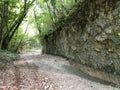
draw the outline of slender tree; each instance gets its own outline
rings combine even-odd
[[[15,0],[2,0],[0,3],[0,48],[3,49],[7,49],[9,44],[15,33],[18,29],[20,25],[24,19],[30,7],[31,7],[35,0],[24,0],[24,2],[17,0],[13,1]],[[17,6],[18,4],[19,6],[19,7]],[[13,9],[13,13],[12,11]],[[19,14],[18,12],[19,10]]]

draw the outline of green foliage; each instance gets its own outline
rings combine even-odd
[[[13,62],[13,61],[18,59],[19,57],[20,56],[14,53],[10,53],[12,52],[5,50],[1,50],[0,48],[0,69],[4,68],[7,64]]]
[[[28,37],[27,33],[26,35],[24,31],[23,33],[23,31],[20,27],[19,30],[16,32],[9,45],[8,48],[9,51],[16,52],[20,49],[27,43],[29,35]]]
[[[41,45],[38,35],[34,35],[36,36],[29,37],[29,38],[26,45],[24,46],[23,47],[24,51],[27,51],[36,50],[40,49]]]
[[[35,5],[39,5],[34,7],[39,7],[40,10],[38,12],[38,8],[37,10],[36,8],[34,12],[35,18],[36,27],[38,28],[41,39],[42,38],[46,35],[52,32],[59,26],[58,23],[60,24],[63,22],[58,22],[60,21],[60,19],[64,19],[64,18],[68,17],[71,12],[72,9],[73,11],[72,7],[73,9],[74,5],[78,4],[75,2],[77,0],[43,0],[39,1],[36,1],[37,4]]]
[[[15,60],[19,58],[20,57],[16,54],[6,50],[0,50],[0,54],[3,54],[1,55],[5,57],[0,59],[2,60],[6,60],[8,56],[9,59]]]
[[[19,27],[24,19],[29,9],[33,4],[33,2],[36,0],[2,0],[0,3],[0,33],[1,31],[0,36],[0,48],[3,49],[8,49],[9,44],[14,35],[17,31]]]
[[[76,3],[75,0],[2,0],[0,3],[0,14],[1,12],[0,19],[0,23],[1,27],[0,32],[3,32],[1,33],[0,34],[0,48],[5,50],[6,49],[11,51],[14,52],[18,51],[18,49],[22,48],[27,43],[28,46],[32,45],[31,46],[30,48],[34,47],[38,47],[38,44],[40,44],[37,39],[37,42],[36,39],[37,37],[38,39],[42,38],[46,35],[52,32],[57,28],[59,19],[62,19],[68,16],[69,16],[69,12],[73,7]],[[37,28],[39,32],[39,36],[38,34],[36,38],[36,36],[29,39],[28,40],[28,35],[24,35],[23,31],[19,29],[19,27],[24,19],[27,13],[31,8],[30,8],[34,3],[34,14],[35,18],[34,21]],[[33,20],[30,21],[33,22]]]

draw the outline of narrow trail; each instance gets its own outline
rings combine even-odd
[[[19,55],[21,56],[20,60],[14,62],[14,65],[9,66],[6,70],[1,70],[0,73],[0,90],[120,90],[111,86],[101,84],[87,79],[88,78],[83,78],[84,74],[82,74],[77,70],[71,67],[70,63],[65,59],[61,57],[49,55],[40,55],[42,54],[38,51],[34,52],[26,53]]]

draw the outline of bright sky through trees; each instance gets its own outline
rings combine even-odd
[[[40,12],[40,8],[34,5],[35,6],[31,7],[25,19],[25,21],[23,21],[23,23],[21,25],[22,30],[25,32],[27,28],[27,33],[31,38],[31,36],[35,36],[35,35],[39,34],[37,28],[35,27],[34,16],[34,9],[37,10],[38,11],[39,10]],[[35,7],[36,8],[34,8],[34,7]],[[42,11],[41,10],[41,12],[42,12]]]

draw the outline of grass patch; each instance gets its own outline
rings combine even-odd
[[[14,53],[9,52],[11,51],[4,50],[0,50],[0,69],[4,68],[6,65],[11,63],[19,58],[19,55]]]

